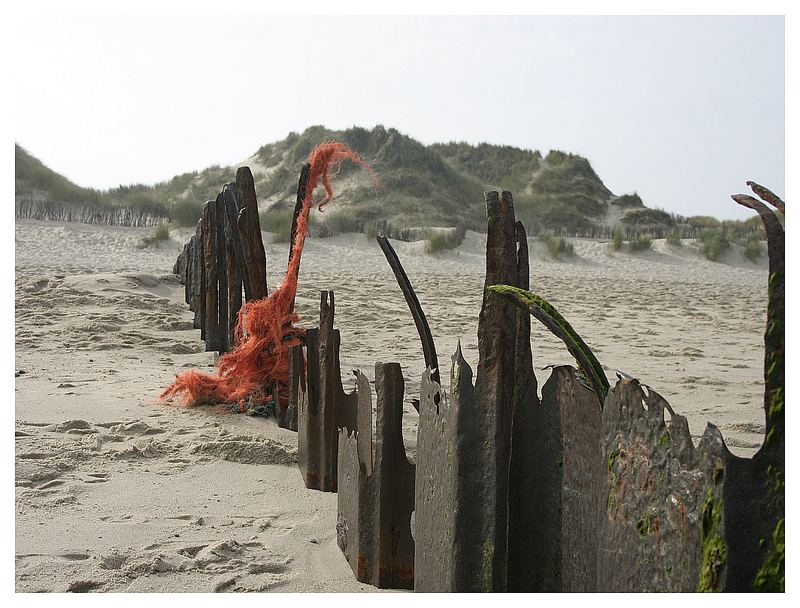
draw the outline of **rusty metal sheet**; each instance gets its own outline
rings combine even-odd
[[[201,329],[201,340],[205,338],[204,316],[205,312],[204,302],[205,276],[205,266],[203,250],[204,244],[202,229],[202,218],[197,224],[191,255],[192,262],[191,266],[192,304],[191,308],[195,313],[193,321],[194,329]]]
[[[214,204],[215,218],[215,241],[214,252],[216,263],[218,286],[218,296],[217,300],[218,310],[218,350],[221,354],[230,350],[228,330],[228,265],[227,261],[228,255],[228,250],[225,232],[225,205],[222,191],[217,196]]]
[[[509,512],[508,563],[508,590],[515,592],[536,591],[534,571],[535,567],[532,554],[538,542],[534,528],[535,522],[530,513],[532,507],[539,498],[539,491],[530,473],[537,464],[534,448],[539,438],[534,422],[534,415],[539,405],[537,380],[533,370],[533,361],[530,338],[531,332],[530,315],[518,308],[515,312],[514,401],[512,432],[512,450],[509,468],[509,482],[508,505]],[[516,247],[516,279],[513,285],[529,290],[530,274],[526,233],[521,222],[517,221],[515,225]]]
[[[357,382],[359,430],[351,432],[348,427],[339,428],[337,541],[358,580],[382,588],[414,588],[414,544],[411,532],[410,520],[414,505],[414,465],[408,462],[402,440],[403,378],[400,365],[396,363],[376,363],[377,422],[374,439],[370,422],[372,406],[369,382],[362,373],[356,372]]]
[[[320,326],[318,330],[307,330],[304,340],[306,355],[305,383],[298,382],[297,416],[298,422],[298,462],[306,487],[323,491],[337,492],[338,426],[356,427],[357,392],[346,394],[342,388],[339,359],[340,334],[333,326],[334,314],[334,294],[330,290],[321,294],[320,311]]]
[[[605,470],[600,449],[601,411],[595,395],[576,378],[577,371],[571,366],[555,367],[543,388],[541,405],[533,409],[533,424],[537,432],[533,442],[534,464],[529,471],[529,481],[537,490],[527,512],[532,524],[534,541],[529,553],[531,580],[527,590],[541,592],[579,592],[594,591],[596,586],[598,527],[604,493]]]
[[[728,453],[717,427],[709,424],[698,448],[694,448],[685,418],[674,414],[668,427],[664,418],[665,400],[652,390],[645,392],[639,382],[619,382],[608,394],[602,416],[601,454],[605,464],[606,489],[599,529],[597,591],[697,591],[701,584],[703,525],[709,539],[716,533],[722,521],[712,522],[714,512],[720,512]],[[709,564],[705,577],[716,582],[724,577],[724,564]]]
[[[529,482],[528,470],[532,462],[531,446],[535,436],[530,409],[538,404],[529,341],[530,326],[511,304],[493,296],[485,289],[479,318],[478,335],[479,360],[474,388],[471,382],[472,372],[458,350],[454,358],[450,398],[429,377],[423,380],[417,454],[417,589],[427,591],[489,591],[524,590],[528,583],[530,545],[533,541],[528,511],[535,489]],[[524,230],[516,224],[511,193],[485,192],[488,225],[485,287],[496,284],[527,284],[529,271]],[[512,442],[516,439],[518,444],[512,460]],[[518,420],[515,413],[515,401],[520,401]],[[509,572],[509,554],[515,560]],[[513,436],[513,428],[518,422],[518,433]]]
[[[434,342],[427,319],[411,283],[394,249],[388,239],[380,234],[376,239],[384,254],[402,292],[410,311],[419,335],[423,350],[423,354],[426,367],[432,369],[432,379],[436,382],[440,382],[438,358]],[[418,402],[414,402],[415,408],[419,411]]]
[[[473,399],[472,369],[462,357],[460,343],[452,359],[449,395],[432,378],[431,369],[425,371],[421,379],[419,422],[417,444],[415,493],[415,592],[443,592],[459,590],[463,582],[455,578],[457,571],[455,546],[461,506],[458,502],[458,479],[468,472],[460,470],[458,428],[461,404],[471,407]]]

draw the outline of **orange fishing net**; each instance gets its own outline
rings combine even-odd
[[[373,175],[371,167],[343,143],[333,141],[323,143],[314,148],[309,156],[310,168],[307,188],[296,226],[296,234],[284,281],[266,298],[245,303],[240,310],[235,331],[235,348],[219,358],[217,374],[207,374],[192,370],[178,375],[174,383],[161,393],[161,399],[180,395],[185,406],[214,403],[251,403],[262,404],[273,401],[285,408],[288,397],[289,363],[288,350],[299,343],[303,330],[294,324],[300,319],[293,309],[301,255],[308,230],[309,211],[314,206],[313,193],[320,181],[325,189],[325,197],[317,206],[320,210],[333,199],[331,180],[337,173],[342,162],[349,159],[364,167]],[[271,394],[273,386],[277,388],[277,394]]]

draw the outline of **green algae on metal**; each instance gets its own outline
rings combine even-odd
[[[580,336],[556,309],[542,297],[529,291],[517,287],[505,285],[493,285],[488,287],[488,292],[500,295],[515,305],[526,310],[541,322],[556,336],[562,340],[570,353],[575,358],[580,370],[589,381],[599,401],[602,408],[610,387],[602,366],[589,348]]]
[[[698,592],[718,592],[722,590],[723,579],[722,575],[727,563],[727,547],[724,536],[720,530],[722,519],[723,502],[715,497],[713,489],[709,489],[701,512],[701,559],[700,576]]]

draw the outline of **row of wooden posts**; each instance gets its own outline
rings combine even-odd
[[[656,391],[626,376],[607,393],[603,407],[572,366],[555,367],[539,398],[531,348],[530,315],[485,289],[478,327],[479,359],[475,374],[457,349],[449,370],[449,388],[441,381],[435,347],[423,312],[409,281],[387,239],[378,238],[408,304],[421,338],[426,366],[416,406],[419,412],[416,463],[408,462],[401,435],[405,381],[398,363],[375,363],[376,421],[372,420],[372,391],[364,374],[356,370],[356,390],[348,395],[343,389],[339,359],[341,336],[334,326],[334,292],[321,292],[320,326],[306,331],[303,344],[291,350],[289,407],[277,413],[278,425],[298,431],[298,465],[307,488],[338,493],[337,542],[358,580],[378,587],[436,591],[640,591],[750,590],[769,549],[764,542],[783,518],[783,506],[769,505],[771,484],[784,473],[783,417],[771,419],[767,429],[780,425],[780,449],[763,449],[750,460],[730,454],[718,429],[710,424],[695,448],[686,422]],[[511,193],[487,192],[485,198],[487,213],[486,287],[500,283],[528,289],[530,276],[525,228],[515,220]]]
[[[248,166],[237,169],[236,181],[225,185],[214,201],[206,202],[195,232],[176,261],[173,272],[184,279],[186,302],[194,313],[194,327],[201,330],[201,337],[205,342],[207,351],[227,352],[234,346],[234,330],[244,298],[248,301],[262,298],[267,295],[266,260],[261,233],[253,176]]]

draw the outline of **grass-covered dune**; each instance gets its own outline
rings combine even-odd
[[[742,239],[759,227],[739,222],[709,225],[710,218],[685,218],[646,206],[636,192],[617,196],[608,189],[585,157],[556,150],[543,152],[499,145],[454,142],[426,145],[394,129],[377,126],[370,130],[358,127],[339,131],[313,125],[301,133],[293,132],[280,141],[264,145],[242,163],[251,167],[262,213],[262,227],[288,238],[299,170],[312,148],[324,140],[341,140],[357,152],[374,168],[377,181],[352,163],[344,163],[335,183],[336,201],[322,213],[312,215],[312,233],[320,237],[348,232],[379,233],[403,239],[431,238],[440,233],[429,228],[450,228],[453,235],[468,230],[485,231],[484,190],[512,190],[517,214],[531,235],[546,232],[561,236],[587,236],[611,239],[615,231],[621,231],[629,239],[645,234],[658,238],[697,238],[710,228]],[[155,185],[128,185],[105,191],[81,188],[49,168],[16,145],[16,216],[109,223],[160,222],[163,216],[181,225],[193,225],[199,218],[203,202],[214,199],[224,183],[234,180],[236,167],[215,166],[177,176]]]

